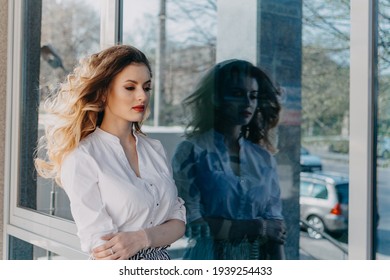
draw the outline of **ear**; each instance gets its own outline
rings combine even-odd
[[[106,99],[107,101],[106,95],[103,95],[101,98],[100,104],[99,107],[100,105],[100,110],[103,111],[106,105]]]
[[[107,93],[104,93],[101,98],[102,103],[105,104],[107,99]]]

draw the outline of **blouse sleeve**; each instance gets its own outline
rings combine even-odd
[[[196,170],[196,165],[194,152],[194,148],[193,144],[188,141],[183,141],[185,142],[180,143],[176,150],[172,160],[173,174],[174,179],[178,189],[179,196],[183,198],[186,204],[187,218],[188,223],[192,222],[198,219],[202,218],[201,212],[200,195],[199,191],[195,183]]]
[[[185,222],[186,224],[186,207],[184,206],[185,202],[182,198],[178,196],[178,193],[176,183],[175,186],[175,200],[172,207],[170,212],[167,218],[168,220],[173,219],[177,219]],[[162,145],[163,144],[159,143],[163,152],[165,162],[170,178],[173,179],[173,173],[172,168],[168,160],[168,157],[166,151]]]
[[[277,166],[276,161],[274,157],[271,157],[271,162],[270,183],[270,198],[269,198],[265,212],[265,218],[270,219],[284,219],[282,213],[282,209],[281,194],[279,180],[277,170]]]
[[[182,198],[178,197],[177,198],[169,216],[168,215],[168,220],[173,219],[177,219],[182,221],[186,223],[186,209],[184,206],[184,201]]]
[[[94,159],[89,155],[81,150],[77,149],[66,157],[61,168],[61,179],[62,185],[69,198],[72,215],[76,224],[79,238],[81,243],[81,249],[89,254],[92,249],[106,242],[100,238],[107,233],[116,233],[118,230],[112,219],[108,214],[102,201],[101,195],[98,184],[98,167]]]

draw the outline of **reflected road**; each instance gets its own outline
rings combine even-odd
[[[378,240],[377,251],[377,259],[390,259],[390,164],[380,159],[378,161],[377,175],[378,189],[378,210],[380,218],[377,233]],[[329,242],[324,239],[318,240],[310,239],[305,232],[301,232],[300,246],[304,254],[308,254],[308,258],[313,257],[316,259],[348,259],[342,252]],[[317,155],[321,157],[323,161],[323,170],[325,171],[340,172],[348,174],[349,172],[348,157],[338,154],[334,154],[318,153]],[[351,186],[349,191],[353,191],[353,186]],[[316,154],[314,150],[312,154]]]

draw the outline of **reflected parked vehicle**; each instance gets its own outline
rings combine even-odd
[[[309,150],[304,147],[301,146],[300,155],[300,160],[301,172],[306,172],[321,171],[322,169],[322,162],[320,157],[313,155],[309,152]]]
[[[349,179],[347,175],[336,173],[314,172],[315,173],[302,172],[300,175],[300,219],[306,221],[318,230],[307,228],[308,235],[312,238],[317,239],[322,238],[320,232],[325,232],[333,234],[341,234],[346,232],[348,228],[348,201]]]
[[[378,139],[377,148],[377,156],[383,159],[390,159],[390,138],[388,137],[382,137]]]

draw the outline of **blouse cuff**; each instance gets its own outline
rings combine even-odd
[[[186,223],[186,210],[184,205],[184,201],[182,198],[178,197],[176,203],[173,208],[171,214],[168,218],[169,219],[177,219],[182,221]]]

